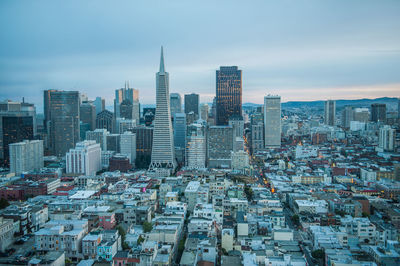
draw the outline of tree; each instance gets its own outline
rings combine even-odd
[[[126,233],[124,229],[121,225],[118,225],[116,228],[121,236],[121,240],[122,248],[124,249],[128,249],[129,247],[125,241],[126,237]]]
[[[311,256],[317,259],[323,259],[325,256],[325,251],[322,249],[317,249],[319,250],[314,250],[311,255],[313,255]]]
[[[143,231],[146,233],[151,231],[153,226],[152,225],[152,224],[146,221],[145,221],[142,226],[143,227]]]
[[[248,201],[251,201],[253,199],[253,195],[254,195],[253,191],[250,186],[245,186],[244,191],[246,195]]]
[[[141,236],[140,235],[137,241],[137,245],[139,245],[144,242],[145,239]]]
[[[300,224],[300,220],[298,215],[296,214],[291,217],[293,223],[298,226]]]
[[[3,209],[9,206],[10,204],[5,198],[1,198],[0,201],[0,209]]]

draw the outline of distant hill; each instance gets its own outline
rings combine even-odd
[[[347,105],[355,107],[370,107],[371,104],[376,103],[383,103],[387,105],[388,110],[393,110],[391,111],[397,110],[397,106],[398,98],[392,97],[381,97],[383,98],[370,99],[366,99],[344,100],[345,99],[340,100],[336,100],[336,105],[337,109],[340,109]],[[282,103],[282,109],[295,108],[301,108],[306,107],[311,108],[324,109],[324,101],[291,101]],[[249,103],[244,103],[242,107],[249,108],[254,108],[263,105],[259,104]]]

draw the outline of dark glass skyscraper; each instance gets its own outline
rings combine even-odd
[[[49,119],[50,123],[50,142],[53,154],[57,156],[65,156],[66,152],[68,152],[70,148],[73,148],[80,138],[80,99],[78,91],[51,91],[48,95],[49,99],[48,99],[50,107]]]
[[[221,66],[219,70],[216,71],[216,125],[228,125],[229,119],[232,116],[242,116],[242,71],[238,70],[238,66]]]
[[[191,94],[186,94],[184,97],[184,104],[185,114],[189,114],[190,112],[194,112],[198,118],[199,114],[199,95],[194,93]]]
[[[371,121],[376,122],[386,122],[386,104],[385,104],[376,103],[371,105]]]
[[[20,142],[24,140],[32,140],[36,133],[36,112],[35,108],[33,104],[7,101],[0,103],[0,159],[3,159],[3,163],[8,166],[9,162],[9,144]]]

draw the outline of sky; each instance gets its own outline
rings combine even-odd
[[[62,1],[1,0],[0,5],[0,100],[8,99],[34,102],[41,111],[43,104],[42,91],[46,89],[78,90],[93,98],[100,96],[106,98],[106,105],[112,105],[115,89],[121,88],[126,81],[140,92],[140,101],[144,104],[155,104],[155,74],[158,70],[161,44],[164,48],[165,66],[170,75],[170,92],[187,93],[200,93],[201,102],[211,102],[215,94],[215,71],[221,66],[237,65],[243,72],[243,102],[262,103],[264,95],[271,94],[281,95],[283,102],[334,99],[400,97],[400,0],[312,0],[246,1],[204,0],[134,1],[76,0]]]

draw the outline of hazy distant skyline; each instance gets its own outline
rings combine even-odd
[[[311,0],[287,1],[108,1],[99,0],[83,1],[22,1],[2,0],[0,4],[0,99],[24,100],[36,104],[41,111],[43,103],[43,89],[79,90],[93,100],[97,95],[106,98],[106,105],[111,105],[115,89],[122,88],[126,80],[140,92],[140,101],[144,104],[155,104],[155,74],[158,70],[160,47],[164,46],[166,72],[170,72],[170,92],[187,93],[199,93],[203,102],[211,102],[215,92],[215,71],[221,66],[237,65],[243,72],[243,102],[262,103],[265,94],[279,94],[283,102],[290,101],[392,97],[400,97],[400,1],[352,1],[315,1]]]

